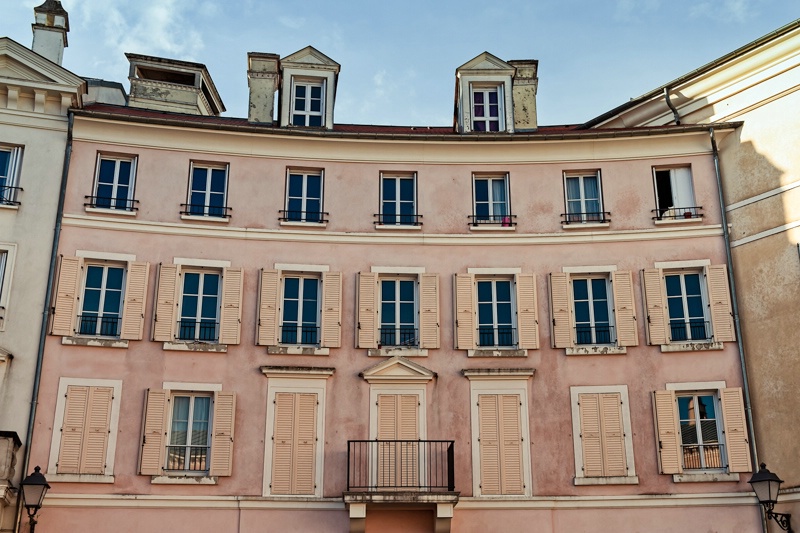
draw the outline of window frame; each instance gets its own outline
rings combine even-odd
[[[328,222],[325,218],[327,214],[324,210],[325,177],[323,169],[287,168],[285,183],[284,208],[281,219],[281,223],[300,224],[325,224]],[[309,177],[319,177],[320,181],[319,204],[319,212],[312,212],[307,210],[309,200],[317,200],[316,198],[310,199],[307,192]],[[290,184],[292,176],[302,176],[302,190],[300,197],[290,197]],[[294,199],[299,199],[301,203],[301,211],[289,210],[289,202]],[[317,220],[309,220],[309,213],[313,213]],[[299,218],[290,213],[300,213]]]
[[[474,173],[472,177],[472,226],[487,225],[493,225],[505,227],[513,227],[517,223],[513,220],[517,217],[512,214],[510,196],[510,177],[508,173],[492,174],[478,173]],[[496,181],[503,180],[505,199],[501,202],[495,201],[493,197],[494,193],[494,189],[492,185]],[[480,181],[487,181],[487,202],[478,202],[477,197],[477,183]],[[478,203],[482,204],[487,203],[489,214],[484,217],[478,214]],[[495,206],[501,206],[501,210],[507,211],[504,213],[495,213]]]
[[[215,402],[214,392],[205,391],[183,390],[169,390],[169,411],[167,415],[165,442],[164,463],[162,467],[165,476],[195,477],[193,476],[208,477],[211,465]],[[191,444],[194,431],[192,427],[196,421],[193,417],[196,398],[209,398],[206,436],[205,469],[171,469],[166,466],[170,464],[170,448],[177,447],[187,448],[183,452],[191,454],[191,448],[196,447]],[[174,431],[176,398],[185,397],[190,398],[188,417],[186,422],[187,427],[185,440],[187,444],[171,444]],[[184,461],[189,462],[191,458],[184,456]]]
[[[686,269],[676,270],[664,269],[663,275],[664,279],[664,293],[666,308],[667,325],[669,332],[669,344],[680,343],[701,343],[712,342],[714,334],[709,309],[709,300],[707,284],[707,277],[702,269]],[[704,338],[693,338],[693,332],[692,321],[697,319],[688,316],[688,300],[689,296],[686,292],[686,282],[684,278],[688,275],[696,275],[698,280],[703,318],[703,326],[706,333]],[[673,338],[673,321],[672,314],[669,299],[675,297],[668,294],[667,279],[670,275],[680,277],[681,292],[680,296],[682,305],[684,328],[688,333],[686,337],[682,339]]]
[[[139,209],[135,205],[138,201],[134,199],[136,182],[138,159],[138,155],[117,154],[102,152],[98,152],[96,161],[95,172],[92,189],[93,196],[87,198],[88,201],[85,205],[85,207],[110,211],[129,212],[134,212]],[[114,161],[114,169],[113,182],[111,183],[112,193],[110,197],[103,197],[104,200],[108,200],[109,206],[99,205],[100,198],[98,194],[100,185],[100,174],[103,161]],[[119,186],[120,168],[122,162],[130,162],[130,171],[128,187],[128,193],[124,199],[117,197],[117,191]],[[121,207],[116,207],[115,204],[122,201],[125,204]]]
[[[570,285],[572,290],[570,295],[572,306],[575,346],[617,346],[616,321],[613,290],[610,273],[571,273],[569,277]],[[596,342],[599,336],[597,330],[593,292],[593,285],[590,281],[600,279],[605,280],[606,300],[606,307],[608,319],[608,342]],[[587,286],[587,301],[589,312],[589,328],[590,342],[580,342],[581,334],[576,305],[574,281],[585,281]]]
[[[4,144],[0,144],[0,151],[9,153],[9,163],[6,175],[0,177],[4,184],[0,184],[0,207],[15,207],[22,204],[18,199],[18,193],[23,190],[19,185],[20,181],[24,150],[23,146]]]
[[[477,350],[496,349],[517,349],[519,345],[517,327],[517,307],[515,281],[514,276],[492,275],[475,275],[475,293],[476,315],[475,322],[477,333]],[[507,303],[510,307],[510,326],[500,325],[498,321],[497,305]],[[491,325],[481,323],[480,303],[491,303],[492,315],[492,321]],[[499,302],[497,296],[497,282],[508,283],[509,301]],[[479,284],[491,282],[491,302],[481,302]],[[511,330],[511,343],[499,344],[501,336],[500,328],[507,327]],[[480,341],[485,334],[480,330],[487,327],[492,327],[492,344],[485,344]]]
[[[505,97],[504,90],[505,84],[501,82],[469,82],[470,94],[469,100],[470,110],[470,129],[473,132],[488,133],[501,133],[506,131],[505,116]],[[490,105],[487,101],[482,104],[476,104],[475,99],[475,94],[482,94],[486,99],[493,91],[497,97],[498,114],[497,119],[498,130],[494,130],[488,129],[491,123],[495,122],[494,117],[484,114],[480,119],[476,118],[475,109],[476,105],[483,105],[487,111]],[[481,130],[475,126],[479,123],[483,123],[486,129]]]
[[[605,205],[603,194],[602,178],[600,169],[595,170],[575,171],[564,171],[563,176],[564,204],[565,208],[564,219],[566,225],[579,223],[602,224],[609,222],[608,213],[604,211]],[[585,191],[584,178],[596,178],[597,182],[597,199],[587,199]],[[575,178],[579,179],[579,188],[580,196],[575,199],[570,199],[568,181]],[[597,201],[600,209],[596,212],[587,211],[586,203],[592,201]],[[580,205],[581,212],[570,212],[570,202],[578,201]]]
[[[680,440],[681,462],[684,472],[690,474],[696,473],[727,472],[728,468],[728,456],[723,428],[723,414],[718,390],[679,391],[675,391],[677,406],[678,425],[680,432]],[[684,443],[684,425],[681,417],[680,398],[695,398],[704,397],[711,397],[716,417],[714,418],[717,443],[704,443],[703,429],[701,424],[697,424],[695,428],[695,435],[699,443],[688,445]],[[706,461],[704,448],[716,445],[718,449],[720,467],[715,467],[702,466]],[[701,464],[700,468],[689,468],[686,464],[686,450],[689,446],[698,448],[698,458]],[[697,418],[700,414],[696,415],[695,422],[709,419]],[[701,410],[695,409],[696,414]]]
[[[321,322],[322,316],[323,286],[321,273],[317,275],[307,272],[301,272],[281,271],[280,276],[280,296],[281,312],[279,317],[280,339],[279,346],[312,346],[319,347],[322,341]],[[285,318],[286,306],[286,279],[296,279],[300,280],[298,284],[298,297],[297,314],[295,330],[295,335],[297,335],[297,328],[300,328],[300,339],[306,339],[305,325],[302,319],[303,312],[305,311],[305,301],[303,297],[305,286],[304,281],[308,280],[312,280],[316,281],[317,291],[316,297],[315,328],[314,336],[315,342],[286,342]]]
[[[230,164],[217,162],[195,161],[191,161],[190,163],[186,202],[183,206],[185,210],[181,212],[182,216],[194,218],[199,217],[205,219],[223,219],[227,220],[230,216],[230,207],[228,207],[229,180],[230,172]],[[223,202],[223,206],[214,206],[210,205],[210,201],[213,194],[219,193],[211,190],[213,173],[216,169],[224,171],[224,191],[222,194]],[[196,191],[192,188],[196,169],[204,169],[206,172],[206,182],[205,189]],[[192,204],[192,195],[196,192],[204,194],[205,199],[203,204]],[[212,214],[211,209],[216,210],[220,210],[220,214]],[[202,206],[202,212],[197,211]]]
[[[321,128],[326,128],[326,79],[307,76],[302,76],[292,75],[291,80],[290,107],[288,121],[288,125],[292,127]],[[315,112],[307,108],[299,111],[295,108],[297,99],[296,90],[297,86],[305,86],[308,95],[304,98],[306,108],[310,107],[311,100],[310,91],[313,88],[320,88],[320,112]],[[320,125],[310,125],[311,117],[320,117]],[[304,124],[294,124],[296,115],[304,117]]]
[[[676,221],[697,219],[703,217],[702,210],[702,206],[695,205],[697,202],[694,187],[694,177],[691,165],[680,165],[676,166],[653,166],[651,169],[653,180],[653,186],[655,205],[653,220],[658,221]],[[664,172],[669,172],[669,190],[673,205],[675,193],[673,185],[673,173],[678,170],[683,170],[688,172],[691,198],[692,205],[682,205],[662,206],[659,199],[660,195],[659,190],[659,173]]]
[[[83,261],[83,271],[80,291],[81,297],[75,335],[79,337],[87,337],[105,339],[120,339],[122,322],[124,314],[125,292],[128,279],[128,264],[120,262],[110,262],[94,260],[88,258]],[[119,301],[119,309],[117,315],[116,333],[112,335],[102,333],[104,326],[103,322],[106,312],[100,310],[105,307],[105,299],[107,295],[107,281],[109,268],[121,269],[122,271]],[[85,333],[83,329],[86,311],[84,307],[87,301],[86,292],[90,268],[103,268],[101,286],[97,288],[92,287],[91,290],[99,290],[100,294],[97,314],[94,328],[95,333]],[[101,333],[97,333],[99,329]]]
[[[419,275],[381,273],[378,277],[380,293],[378,297],[378,302],[380,306],[378,310],[378,343],[379,349],[398,349],[407,348],[416,349],[420,348],[419,322],[420,302],[420,282]],[[400,317],[400,307],[405,302],[401,299],[401,282],[413,282],[413,314],[414,320],[413,327],[414,335],[413,342],[403,342],[402,339],[406,338],[403,332],[409,326],[404,326]],[[392,325],[384,326],[384,306],[388,302],[394,306],[395,319]],[[394,300],[384,300],[384,282],[395,282]],[[383,343],[384,339],[392,338],[396,341],[398,336],[401,342],[393,343]],[[392,332],[383,332],[386,328],[391,328]]]
[[[391,227],[420,226],[423,224],[418,220],[422,217],[418,213],[418,199],[417,176],[415,172],[406,173],[398,172],[380,172],[379,197],[379,211],[377,224],[381,226]],[[402,214],[401,206],[409,200],[401,200],[401,180],[412,180],[413,193],[412,206],[412,214]],[[397,180],[395,184],[395,200],[387,200],[383,197],[386,190],[386,181],[390,179]],[[386,214],[386,204],[394,204],[395,208],[395,213],[391,215]],[[395,222],[386,222],[389,216],[395,217]],[[411,222],[403,222],[404,217],[411,217]]]
[[[14,264],[16,252],[16,244],[0,242],[0,331],[5,331],[5,319],[10,306],[11,296],[11,290],[14,268]]]
[[[177,323],[175,335],[175,340],[179,342],[200,342],[219,345],[220,331],[221,308],[223,293],[223,270],[214,268],[190,267],[182,267],[180,273],[180,291],[178,295],[180,299],[177,311]],[[203,303],[207,295],[202,293],[205,283],[205,275],[216,275],[218,279],[216,310],[214,321],[214,339],[202,339],[198,337],[199,333],[203,328],[197,326],[202,324],[202,315]],[[192,328],[194,332],[191,338],[183,336],[181,332],[185,318],[184,313],[185,284],[187,274],[197,274],[201,276],[198,285],[198,293],[195,295],[198,299]]]

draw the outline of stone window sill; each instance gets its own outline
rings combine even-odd
[[[198,475],[194,476],[170,475],[164,475],[160,476],[151,476],[151,484],[178,485],[217,485],[217,476]]]
[[[228,346],[225,344],[218,344],[202,342],[182,341],[175,341],[169,342],[163,342],[163,350],[182,351],[213,352],[226,353]]]
[[[679,483],[682,482],[738,482],[741,476],[737,473],[713,472],[707,472],[703,473],[683,474],[673,474],[673,482]]]
[[[378,224],[374,226],[376,230],[393,231],[421,231],[423,226],[419,225],[390,225]]]
[[[87,346],[128,349],[129,345],[129,341],[116,338],[86,337],[74,336],[72,337],[62,337],[62,345]]]
[[[57,473],[53,474],[48,472],[46,476],[48,483],[56,482],[55,483],[61,482],[72,483],[97,483],[110,484],[114,483],[114,475],[82,474],[59,474]]]
[[[574,478],[574,486],[607,485],[638,484],[639,482],[638,476],[612,476],[610,477],[578,477]]]
[[[609,228],[610,224],[609,222],[599,223],[585,223],[575,222],[577,223],[566,224],[562,224],[562,229],[567,230],[587,230]]]
[[[132,217],[136,217],[138,212],[133,210],[113,209],[97,208],[89,207],[85,207],[85,212],[90,213],[106,215],[118,215]]]
[[[618,355],[627,353],[626,347],[622,347],[610,345],[577,345],[572,347],[566,348],[566,355]]]
[[[683,342],[660,345],[661,353],[681,352],[704,351],[723,350],[723,342],[719,341],[711,341],[709,342]]]
[[[19,210],[20,205],[12,205],[4,204],[0,204],[0,209],[15,210],[13,211]]]
[[[416,347],[388,347],[386,348],[368,349],[368,356],[373,357],[391,357],[395,356],[410,357],[428,357],[428,349],[424,349]]]
[[[320,228],[327,228],[327,222],[322,223],[312,222],[288,221],[280,221],[279,225],[283,227],[313,228],[317,229]]]
[[[473,349],[467,350],[467,357],[489,357],[493,358],[506,357],[527,357],[527,349],[507,348],[488,348],[484,349]]]
[[[330,354],[330,348],[324,347],[294,345],[279,345],[275,346],[267,346],[267,353],[271,355],[305,355],[326,356]]]
[[[474,226],[470,225],[469,228],[470,231],[475,231],[479,232],[484,231],[508,231],[512,232],[516,231],[516,226],[507,226],[487,224],[483,225]]]
[[[692,224],[697,224],[702,222],[703,218],[698,216],[698,217],[687,218],[671,219],[657,219],[653,221],[656,226],[664,225],[665,226],[673,225]]]
[[[230,220],[230,217],[201,216],[193,215],[180,215],[181,220],[189,221],[206,222],[214,223],[219,224],[228,224]]]

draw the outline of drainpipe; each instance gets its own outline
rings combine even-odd
[[[755,435],[746,362],[743,339],[738,308],[738,303],[729,232],[723,192],[718,148],[716,143],[714,127],[710,127],[709,131],[716,178],[727,263],[729,270],[729,280],[733,315],[742,375],[745,410],[750,440],[753,464],[754,470],[759,463]],[[767,524],[762,509],[762,528],[764,533],[768,533]]]
[[[666,103],[671,110],[674,117],[674,121],[676,125],[680,125],[681,123],[680,117],[678,112],[676,108],[672,103],[670,99],[670,92],[671,88],[667,85],[664,89],[664,96]],[[712,131],[712,138],[713,136],[713,129]]]
[[[72,148],[72,139],[74,115],[71,109],[68,113],[68,120],[67,139],[64,157],[56,219],[55,223],[44,305],[43,303],[42,317],[34,378],[25,445],[25,451],[22,464],[22,477],[27,476],[31,452],[31,443],[34,430],[34,424],[38,399],[44,350],[47,333],[47,327],[54,282],[54,276],[58,254],[58,246],[62,223],[67,182],[68,171],[70,163]],[[18,491],[14,533],[19,533],[22,515],[22,498]]]

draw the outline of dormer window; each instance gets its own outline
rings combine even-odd
[[[323,126],[324,120],[324,80],[309,80],[293,78],[292,83],[292,125],[297,126],[304,126],[319,127]]]
[[[309,46],[280,60],[281,86],[279,113],[280,125],[284,127],[308,127],[333,129],[333,111],[337,79],[340,65],[317,50]]]
[[[504,130],[503,118],[503,108],[502,103],[503,99],[503,95],[502,87],[498,85],[492,86],[483,86],[472,84],[472,131],[486,131],[495,132]]]

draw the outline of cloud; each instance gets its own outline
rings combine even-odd
[[[288,28],[296,30],[302,28],[305,24],[305,18],[299,17],[282,16],[278,18],[279,23]]]
[[[657,10],[660,5],[660,0],[617,0],[616,4],[615,17],[617,20],[628,21],[637,20],[639,16]]]
[[[695,4],[689,11],[690,16],[694,18],[720,18],[727,22],[733,22],[742,23],[751,19],[756,13],[755,7],[751,0],[720,0],[710,1],[706,0]]]

